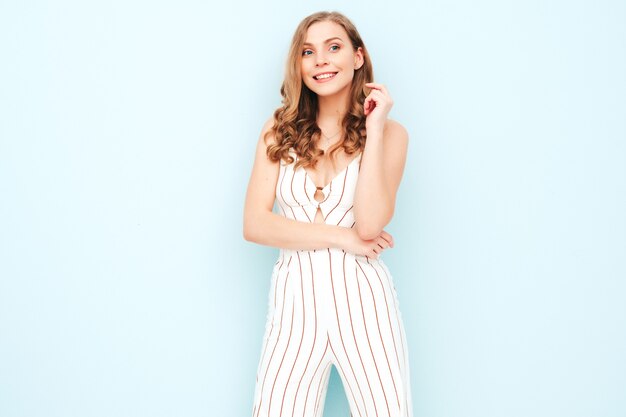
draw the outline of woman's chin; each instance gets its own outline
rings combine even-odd
[[[338,88],[335,86],[327,86],[314,85],[312,86],[308,86],[309,89],[319,97],[331,97],[336,95],[340,93],[351,86],[348,85],[342,88]]]

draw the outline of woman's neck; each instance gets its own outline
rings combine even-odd
[[[338,128],[342,127],[342,121],[347,110],[348,104],[348,95],[344,94],[340,95],[338,94],[333,96],[321,97],[318,96],[318,105],[317,124],[322,130],[327,129],[332,130],[331,135]]]

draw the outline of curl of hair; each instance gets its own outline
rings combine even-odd
[[[289,164],[295,160],[289,153],[292,148],[299,158],[294,168],[311,166],[315,169],[318,159],[325,154],[316,145],[322,133],[316,122],[318,107],[317,95],[303,83],[301,71],[302,50],[308,28],[314,23],[324,21],[331,21],[343,26],[349,37],[354,51],[361,47],[363,54],[363,65],[355,71],[349,95],[349,104],[342,122],[343,139],[328,150],[332,160],[335,153],[341,148],[349,155],[364,149],[366,137],[365,119],[363,103],[370,90],[364,84],[373,80],[373,69],[368,52],[356,28],[350,20],[339,12],[327,12],[323,11],[312,14],[301,21],[293,36],[287,60],[284,80],[281,87],[282,105],[273,112],[273,127],[265,133],[265,139],[273,135],[274,140],[267,148],[267,157],[274,162],[282,160]]]

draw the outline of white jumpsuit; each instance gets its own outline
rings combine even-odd
[[[342,380],[353,417],[412,417],[408,354],[404,329],[392,276],[383,261],[352,254],[336,248],[313,250],[293,250],[281,249],[273,270],[269,296],[267,320],[256,380],[252,417],[322,417],[331,365],[335,365]],[[361,153],[323,189],[324,200],[318,203],[314,198],[316,187],[303,168],[293,169],[295,161],[289,165],[281,161],[276,193],[280,215],[300,221],[312,222],[319,207],[327,224],[354,227],[353,198],[359,172]]]

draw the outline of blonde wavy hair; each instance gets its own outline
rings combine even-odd
[[[362,66],[355,71],[350,91],[349,105],[342,122],[343,139],[328,150],[331,160],[339,149],[343,148],[347,154],[352,154],[364,148],[365,144],[365,119],[363,103],[370,90],[364,84],[373,80],[373,69],[368,52],[356,28],[350,20],[341,13],[321,11],[308,16],[301,21],[293,36],[286,64],[285,75],[280,91],[282,96],[282,106],[276,109],[273,114],[274,125],[264,136],[266,141],[269,136],[274,135],[274,143],[267,146],[267,156],[272,162],[282,160],[289,164],[295,160],[289,153],[292,147],[299,158],[294,168],[301,166],[314,168],[319,158],[325,153],[316,146],[322,132],[316,122],[318,107],[317,95],[303,83],[301,70],[302,50],[308,28],[314,23],[324,21],[332,21],[343,27],[348,35],[354,51],[361,47],[364,61]]]

